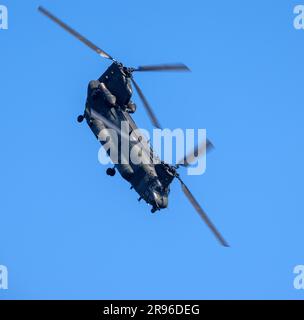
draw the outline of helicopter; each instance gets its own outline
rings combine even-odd
[[[129,144],[128,152],[139,144],[141,157],[153,158],[157,161],[143,161],[138,164],[130,162],[125,163],[121,161],[115,162],[114,167],[106,170],[107,175],[114,176],[117,169],[122,177],[131,184],[131,188],[139,194],[139,201],[142,199],[152,206],[151,212],[154,213],[168,207],[168,201],[171,184],[175,178],[180,182],[182,191],[207,225],[222,246],[229,247],[227,242],[209,218],[178,173],[178,168],[189,166],[193,160],[193,154],[198,155],[213,148],[212,142],[207,138],[203,145],[197,145],[195,149],[174,165],[170,165],[159,159],[149,144],[142,141],[143,136],[138,135],[138,128],[131,115],[137,108],[136,104],[131,100],[134,87],[154,127],[161,129],[161,126],[151,106],[133,76],[133,72],[172,71],[191,71],[188,67],[182,63],[140,66],[136,68],[127,67],[59,19],[46,9],[40,6],[38,10],[43,14],[98,54],[98,55],[113,62],[104,73],[97,79],[89,82],[84,113],[78,116],[77,120],[80,124],[85,120],[96,138],[104,145],[106,143],[103,135],[110,135],[109,130],[114,130],[122,140],[111,146],[118,151],[120,161],[127,155],[120,151],[119,145],[123,139],[127,139]],[[128,124],[129,135],[122,134],[122,121]]]

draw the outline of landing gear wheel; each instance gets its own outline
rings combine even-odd
[[[84,118],[84,116],[83,115],[79,115],[77,118],[77,120],[79,123],[83,122]]]
[[[157,210],[154,208],[152,208],[151,211],[151,213],[155,213]]]
[[[109,168],[106,170],[106,174],[110,176],[114,176],[116,172],[115,168]]]

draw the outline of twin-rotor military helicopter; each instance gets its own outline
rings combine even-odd
[[[160,124],[148,102],[133,76],[133,72],[156,71],[189,71],[188,67],[183,64],[170,64],[146,66],[141,66],[137,68],[126,67],[111,56],[56,17],[43,7],[39,7],[38,10],[53,21],[90,48],[102,57],[111,60],[112,64],[98,80],[94,80],[89,83],[85,109],[83,114],[78,117],[78,122],[82,122],[85,119],[88,125],[96,137],[104,144],[103,140],[101,136],[109,129],[114,129],[120,136],[122,141],[125,137],[121,136],[121,125],[123,121],[128,123],[130,132],[128,137],[129,147],[128,154],[123,154],[119,144],[110,146],[116,148],[119,155],[120,160],[129,156],[130,150],[136,146],[142,137],[132,135],[132,133],[138,132],[138,128],[130,115],[136,111],[136,105],[131,100],[132,92],[132,84],[137,92],[154,126],[161,129]],[[175,178],[180,182],[183,192],[219,241],[224,246],[229,246],[225,240],[208,217],[181,178],[177,170],[181,166],[187,167],[193,160],[193,154],[198,154],[207,151],[213,147],[212,143],[208,139],[204,146],[197,146],[195,150],[185,157],[174,166],[166,163],[160,160],[155,161],[156,156],[153,161],[143,161],[139,164],[135,164],[131,162],[125,163],[121,161],[115,163],[114,168],[107,168],[107,175],[114,176],[116,168],[123,178],[128,181],[142,199],[152,206],[151,213],[168,207],[168,198],[170,190],[170,185]],[[142,143],[140,147],[141,156],[148,158],[155,155],[151,147],[147,144]]]

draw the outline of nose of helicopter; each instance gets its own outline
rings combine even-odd
[[[163,209],[167,207],[168,205],[168,197],[166,195],[162,195],[155,192],[153,192],[153,198],[152,203],[153,207],[157,208],[158,209]]]

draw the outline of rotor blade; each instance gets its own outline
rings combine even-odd
[[[75,37],[97,53],[98,54],[103,57],[109,59],[114,60],[111,56],[101,49],[95,45],[76,31],[63,22],[52,14],[47,10],[44,8],[40,6],[38,9],[40,12],[49,18]]]
[[[117,126],[105,117],[99,113],[94,110],[95,109],[90,109],[90,113],[93,119],[95,119],[102,122],[103,123],[109,128],[115,130],[118,134],[121,137],[125,139],[129,140],[129,134],[128,134],[122,130]]]
[[[176,63],[178,64],[170,64],[154,65],[140,66],[133,71],[190,71],[190,70],[186,65],[181,63]]]
[[[131,79],[133,84],[138,94],[141,99],[148,114],[152,122],[155,127],[161,129],[161,128],[160,124],[153,111],[150,105],[144,95],[142,91],[138,85],[132,77]]]
[[[194,150],[190,152],[182,159],[178,162],[177,161],[177,165],[185,167],[187,167],[197,158],[201,156],[206,152],[207,152],[211,151],[214,147],[214,146],[211,141],[207,139],[207,140],[202,142],[201,144],[196,146]]]
[[[229,247],[229,245],[223,237],[216,228],[207,215],[201,207],[188,188],[180,178],[179,179],[181,183],[182,189],[184,193],[191,203],[196,210],[200,215],[210,229],[221,244],[226,247]]]

